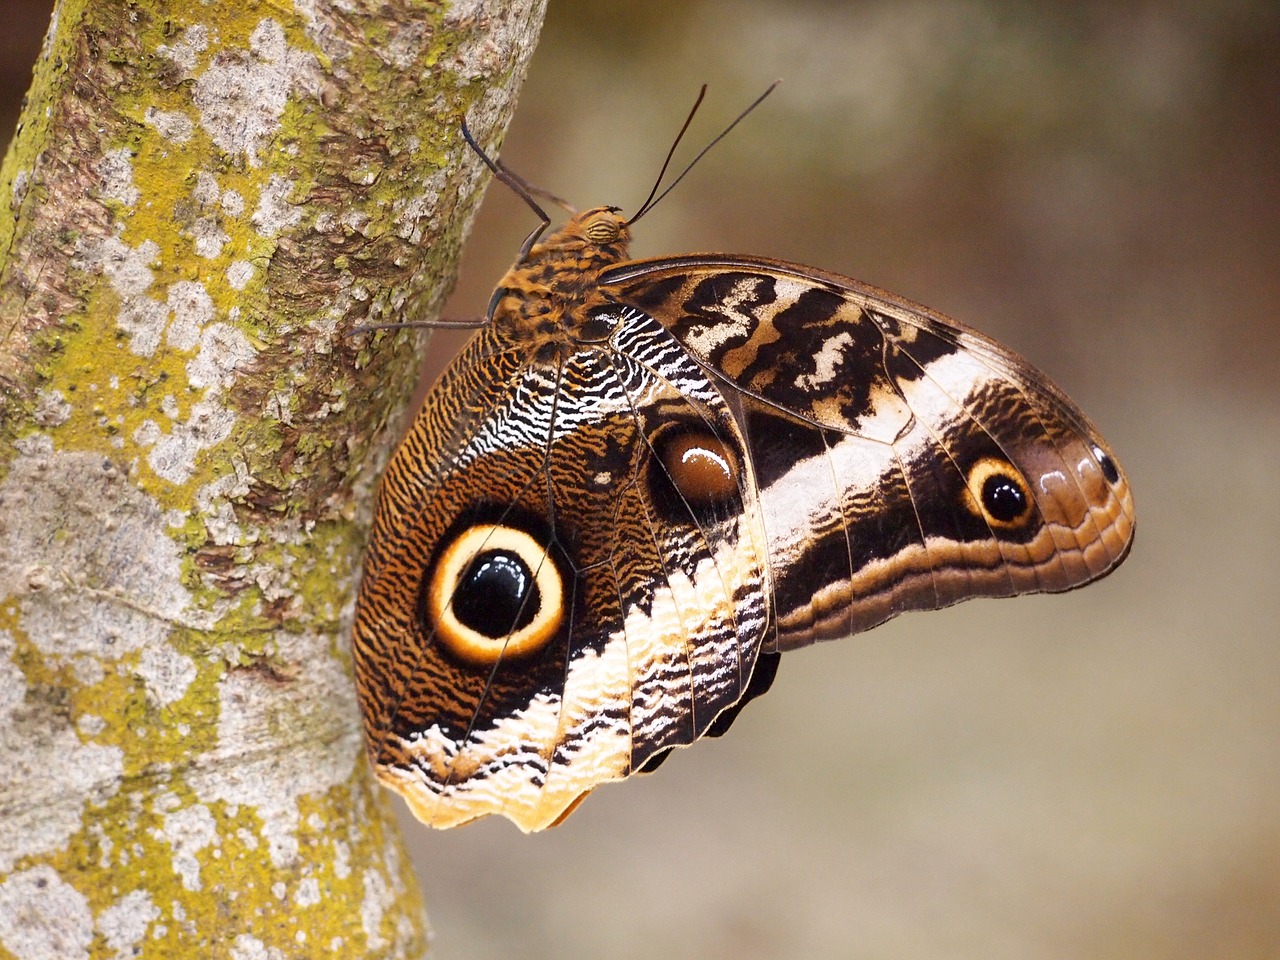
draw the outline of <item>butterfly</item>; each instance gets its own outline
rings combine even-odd
[[[1128,554],[1136,523],[1128,479],[1096,429],[1068,397],[1018,355],[959,322],[864,283],[814,268],[760,257],[707,254],[629,260],[630,227],[654,200],[628,220],[615,206],[587,209],[544,237],[536,230],[494,292],[486,322],[431,391],[383,475],[354,620],[353,651],[366,746],[376,772],[426,824],[445,828],[497,813],[529,832],[559,823],[595,786],[654,769],[673,749],[724,731],[747,702],[768,689],[784,651],[861,632],[903,612],[939,608],[973,597],[1068,590],[1108,574]],[[519,181],[483,154],[476,151],[542,214]]]

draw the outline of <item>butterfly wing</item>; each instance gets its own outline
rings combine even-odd
[[[1070,589],[1107,574],[1126,556],[1134,531],[1133,502],[1126,477],[1085,415],[1042,374],[1010,351],[958,322],[854,280],[779,261],[709,255],[634,261],[607,270],[600,280],[604,292],[658,319],[731,399],[752,461],[771,570],[773,631],[768,648],[786,649],[863,630],[907,610],[940,608],[970,597]]]
[[[594,786],[654,767],[674,747],[722,732],[746,701],[768,687],[780,650],[858,632],[906,610],[936,608],[970,597],[1068,589],[1106,574],[1127,554],[1135,524],[1127,479],[1083,414],[1039,372],[1005,349],[958,323],[855,281],[775,261],[707,256],[630,262],[603,272],[599,315],[585,317],[577,333],[508,340],[496,324],[479,334],[434,390],[384,476],[355,619],[354,656],[367,744],[378,773],[426,823],[444,827],[499,812],[529,831],[556,823]]]
[[[759,526],[741,431],[716,385],[663,327],[641,313],[614,306],[615,315],[595,318],[613,337],[591,344],[505,342],[495,328],[480,333],[433,391],[384,475],[355,618],[354,656],[367,744],[379,778],[404,795],[419,819],[446,827],[497,812],[530,831],[555,823],[597,784],[619,779],[702,735],[748,689],[764,632],[767,565]],[[724,457],[726,464],[684,464],[690,451]]]

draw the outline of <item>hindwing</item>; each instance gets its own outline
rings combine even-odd
[[[673,747],[694,741],[747,691],[764,631],[767,567],[741,431],[718,390],[666,330],[638,311],[618,307],[604,320],[618,331],[609,341],[529,357],[487,331],[460,357],[389,464],[368,554],[356,635],[362,706],[375,764],[425,822],[444,827],[490,813],[504,813],[527,831],[548,826],[598,783],[624,777]],[[474,553],[505,539],[536,579],[542,564],[555,568],[557,587],[541,589],[532,623],[545,613],[556,615],[549,637],[518,653],[507,635],[487,651],[451,635],[466,627],[432,614],[427,596],[436,584],[457,591],[446,570],[450,550],[475,530]],[[699,499],[670,477],[664,450],[691,436],[733,456],[733,483]]]

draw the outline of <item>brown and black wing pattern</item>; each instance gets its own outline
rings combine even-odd
[[[1041,374],[1008,350],[954,321],[853,280],[771,260],[710,255],[625,262],[629,225],[612,207],[586,210],[530,248],[499,284],[490,320],[432,391],[384,474],[354,620],[354,662],[368,750],[378,775],[429,825],[449,826],[497,813],[532,831],[557,823],[595,786],[655,767],[672,749],[724,730],[744,703],[768,687],[782,650],[858,632],[907,610],[941,607],[971,597],[1069,589],[1107,574],[1126,556],[1135,526],[1128,480],[1086,417]]]
[[[601,291],[658,319],[713,379],[724,384],[750,453],[771,570],[773,631],[766,648],[785,649],[865,630],[906,610],[938,608],[970,597],[1067,590],[1107,574],[1125,557],[1134,531],[1133,503],[1126,477],[1087,418],[1047,378],[1016,355],[974,331],[927,309],[847,278],[772,260],[709,255],[626,262],[601,274]]]
[[[612,338],[598,343],[511,343],[492,327],[479,334],[437,386],[386,471],[366,564],[354,634],[354,652],[369,750],[379,777],[403,794],[420,820],[443,827],[500,812],[528,831],[550,826],[599,783],[623,778],[673,747],[694,741],[745,694],[765,632],[767,565],[741,431],[717,386],[661,325],[635,311],[619,307],[600,323],[617,328]],[[729,487],[710,485],[710,495],[670,474],[668,450],[688,448],[688,436],[734,459]],[[469,577],[502,584],[505,569],[521,587],[511,612],[495,613],[502,603],[468,603]]]

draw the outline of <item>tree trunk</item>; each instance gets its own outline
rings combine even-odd
[[[457,131],[464,114],[483,142],[495,143],[508,117],[541,21],[543,0],[410,0],[274,3],[186,0],[66,0],[58,4],[18,132],[0,171],[0,958],[421,956],[428,938],[423,908],[384,793],[374,786],[360,746],[346,633],[373,488],[417,375],[416,334],[343,335],[351,326],[433,316],[447,291],[483,178]]]

